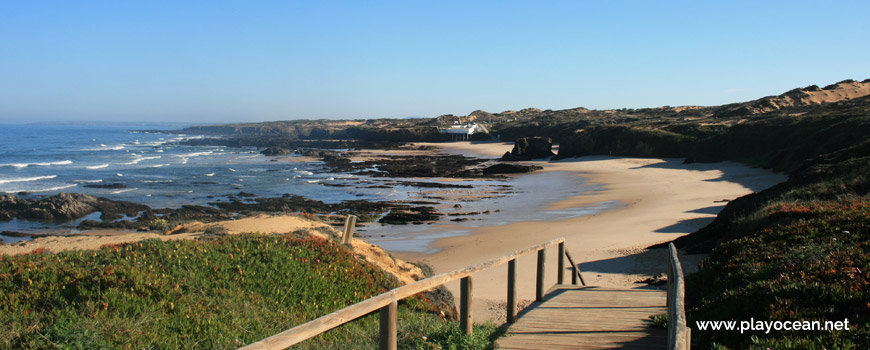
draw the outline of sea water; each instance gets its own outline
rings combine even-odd
[[[229,196],[245,192],[261,197],[273,197],[292,194],[331,203],[349,200],[435,202],[441,212],[490,212],[468,217],[468,221],[454,223],[448,215],[437,225],[370,226],[364,234],[371,240],[393,250],[427,251],[430,241],[444,236],[468,234],[471,227],[501,225],[517,221],[548,220],[593,214],[619,205],[619,203],[601,203],[597,206],[550,211],[544,209],[550,203],[596,189],[586,184],[585,179],[570,173],[556,172],[517,176],[502,180],[480,179],[458,182],[464,185],[472,185],[474,189],[425,189],[393,183],[386,189],[371,184],[392,182],[396,179],[330,172],[321,162],[301,161],[301,157],[265,157],[254,147],[243,148],[181,145],[183,141],[204,136],[172,133],[188,125],[176,124],[130,123],[116,124],[76,123],[57,124],[0,125],[0,193],[16,194],[26,198],[37,198],[64,192],[72,192],[144,204],[154,208],[177,208],[183,205],[202,205],[229,200]],[[75,233],[78,221],[62,222],[39,222],[14,220],[0,223],[0,231]],[[489,197],[470,201],[465,195],[480,196]],[[0,236],[6,243],[22,239]],[[437,192],[455,192],[440,199]],[[105,185],[114,185],[118,188],[100,188]],[[458,203],[463,208],[452,208]]]
[[[228,196],[244,191],[262,197],[280,196],[287,193],[333,203],[352,199],[383,200],[402,199],[401,193],[384,189],[333,187],[323,186],[324,183],[352,183],[359,178],[351,174],[337,174],[326,172],[321,162],[296,162],[293,156],[279,158],[262,156],[256,148],[231,148],[216,146],[190,146],[179,144],[186,140],[204,136],[169,133],[187,125],[171,124],[46,124],[0,125],[0,194],[18,194],[25,198],[33,198],[65,192],[72,192],[145,204],[155,208],[174,208],[190,204],[199,205],[228,200]],[[11,222],[0,222],[0,231],[34,232],[45,229],[70,228],[70,223],[38,223],[15,220]],[[166,133],[144,132],[140,130],[167,130]],[[116,184],[117,188],[98,187]]]

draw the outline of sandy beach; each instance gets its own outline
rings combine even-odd
[[[708,224],[729,200],[767,188],[786,179],[784,175],[731,162],[684,164],[682,159],[648,159],[593,156],[553,161],[522,162],[542,166],[545,171],[567,171],[586,178],[590,183],[600,185],[602,190],[553,203],[547,208],[529,208],[529,210],[550,210],[585,206],[608,201],[620,201],[623,207],[593,215],[553,221],[517,222],[501,226],[474,228],[471,235],[440,239],[433,244],[441,250],[431,254],[393,252],[397,257],[409,261],[426,261],[439,273],[460,268],[558,237],[566,237],[566,246],[581,269],[587,284],[631,288],[644,287],[634,282],[665,271],[665,256],[662,250],[646,251],[644,247],[671,240],[692,232]],[[502,320],[504,312],[498,305],[503,304],[506,297],[506,265],[473,275],[476,319]],[[432,144],[446,152],[497,158],[511,149],[512,143],[454,143]],[[534,299],[534,253],[518,260],[518,299]],[[548,249],[545,286],[555,283],[555,249]],[[684,269],[690,273],[702,256],[682,256]],[[458,296],[458,282],[447,286]]]

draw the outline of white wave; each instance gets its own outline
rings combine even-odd
[[[165,151],[161,149],[156,150],[155,152],[159,153],[163,153]]]
[[[103,181],[102,179],[97,179],[95,180],[74,180],[74,182],[83,183],[99,183]]]
[[[211,155],[215,152],[211,151],[204,151],[202,152],[193,152],[185,154],[179,155],[177,156],[182,157],[195,157],[209,155]]]
[[[66,185],[48,188],[42,189],[31,190],[27,190],[27,192],[45,192],[61,190],[77,186],[77,184],[69,184],[71,185]]]
[[[305,181],[310,184],[318,183],[321,181],[319,180],[307,180],[309,181]]]
[[[171,183],[174,181],[172,180],[142,180],[143,183]]]
[[[106,146],[108,145],[101,144],[100,147],[94,148],[88,148],[80,149],[80,151],[115,151],[124,149],[124,145],[110,146]]]
[[[209,174],[204,174],[204,176],[208,177],[212,177],[216,174],[214,173],[207,173]]]
[[[149,168],[157,168],[172,165],[170,164],[157,164],[153,165],[150,165]]]
[[[124,175],[120,173],[116,173],[116,176],[121,177]]]
[[[1,179],[0,180],[0,184],[12,183],[21,182],[26,182],[37,181],[47,179],[51,179],[56,178],[56,175],[51,175],[47,176],[40,176],[24,178]]]
[[[236,172],[236,170],[232,168],[228,168],[228,171],[232,172]]]
[[[163,157],[161,156],[154,156],[146,157],[138,156],[137,154],[136,158],[129,162],[123,163],[120,164],[129,165],[136,165],[141,162],[146,160],[159,159]]]
[[[133,191],[137,190],[137,188],[130,188],[126,189],[121,189],[110,192],[112,194],[118,194]]]
[[[102,164],[100,165],[91,166],[87,166],[84,168],[92,170],[105,168],[109,166],[109,164]]]
[[[309,175],[307,176],[313,175],[313,173],[309,171],[298,171],[299,174],[304,175]]]
[[[31,166],[41,166],[64,165],[68,165],[74,163],[70,160],[63,160],[65,161],[47,162],[25,163],[18,163],[0,164],[0,167],[8,167],[23,168]]]

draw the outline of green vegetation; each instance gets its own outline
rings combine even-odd
[[[860,349],[870,344],[870,264],[870,200],[861,198],[836,201],[805,201],[771,205],[760,209],[751,224],[752,230],[720,245],[702,262],[699,272],[689,276],[687,291],[695,307],[689,314],[690,322],[696,320],[728,320],[747,321],[751,319],[769,321],[841,321],[847,318],[852,326],[851,331],[773,331],[768,334],[762,332],[714,331],[695,332],[697,342],[735,348],[818,349]]]
[[[148,240],[137,243],[107,246],[99,250],[52,253],[37,251],[21,256],[0,256],[0,348],[233,348],[258,340],[393,288],[397,284],[391,276],[358,260],[344,248],[327,240],[286,235],[220,236],[208,241],[170,241]],[[496,333],[493,325],[477,326],[473,337],[461,335],[455,322],[444,320],[430,312],[431,307],[422,297],[414,297],[401,302],[399,310],[400,342],[404,347],[466,349],[487,348]],[[299,348],[332,348],[363,349],[377,347],[377,317],[377,312],[303,343]]]

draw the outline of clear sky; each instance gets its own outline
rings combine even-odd
[[[442,114],[464,115],[478,109],[495,112],[525,108],[558,109],[584,107],[597,109],[692,105],[715,105],[749,100],[813,84],[824,86],[845,79],[870,79],[870,1],[467,1],[38,1],[0,1],[0,122],[92,120],[216,122],[280,120],[306,118],[433,117]]]

